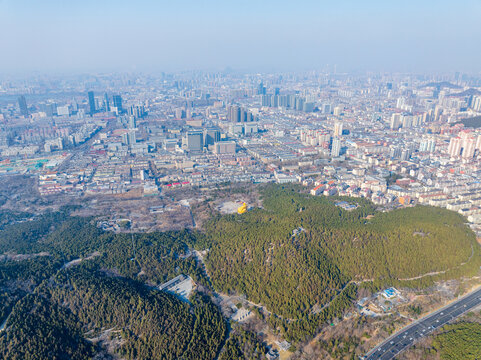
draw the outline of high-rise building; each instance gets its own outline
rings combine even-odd
[[[478,136],[476,142],[476,148],[480,153],[481,151],[481,134],[479,135]]]
[[[254,121],[254,117],[252,113],[249,111],[243,108],[241,110],[240,121],[243,122],[250,122]]]
[[[399,159],[401,157],[402,149],[399,147],[392,147],[390,150],[390,158],[393,159]]]
[[[248,123],[244,124],[244,134],[246,135],[258,133],[258,123],[256,122],[251,122],[253,123]]]
[[[457,137],[453,138],[451,138],[448,148],[448,152],[451,157],[456,157],[460,155],[462,147],[462,142],[461,138]]]
[[[315,106],[314,102],[305,102],[303,105],[303,109],[301,109],[305,112],[313,112],[315,108]]]
[[[257,94],[260,95],[265,95],[266,93],[266,89],[263,84],[262,81],[258,86],[257,90]]]
[[[271,107],[272,105],[272,96],[270,95],[261,95],[261,106],[267,107]]]
[[[403,149],[401,153],[400,159],[404,161],[406,161],[410,159],[412,154],[412,151],[409,149]]]
[[[228,108],[227,115],[229,121],[233,123],[244,122],[250,122],[255,121],[255,117],[253,113],[250,111],[244,108],[242,108],[238,106],[233,105]]]
[[[428,139],[422,139],[420,143],[418,151],[421,152],[426,152],[433,153],[435,150],[435,140],[431,138],[426,138]]]
[[[470,159],[474,157],[476,146],[476,141],[474,137],[469,137],[471,138],[465,138],[463,142],[462,157],[466,159]]]
[[[222,141],[220,142],[216,142],[214,145],[214,152],[217,154],[234,154],[236,150],[236,143],[233,141]]]
[[[391,119],[390,124],[390,128],[393,130],[398,130],[401,125],[402,119],[402,115],[398,113],[393,113]]]
[[[107,93],[105,93],[104,96],[104,102],[103,106],[105,111],[110,111],[110,103],[109,98]]]
[[[118,112],[121,113],[123,112],[122,104],[122,100],[121,95],[113,95],[112,100],[113,98],[113,106],[116,107]]]
[[[228,120],[231,122],[236,123],[241,121],[241,108],[238,106],[233,105],[228,108]]]
[[[132,131],[129,131],[128,136],[128,141],[129,145],[132,145],[136,143],[137,142],[136,139],[136,132],[134,130],[130,130]]]
[[[89,90],[88,95],[89,112],[91,115],[95,113],[96,109],[95,103],[95,99],[94,92]]]
[[[18,97],[18,101],[20,113],[24,116],[28,116],[28,109],[25,96],[23,95],[22,95]]]
[[[186,117],[186,113],[184,109],[182,108],[178,108],[176,109],[175,110],[175,117],[178,119],[185,119]]]
[[[145,108],[143,105],[133,105],[128,108],[128,114],[136,117],[137,118],[142,118],[146,115]]]
[[[135,129],[137,127],[136,120],[135,116],[130,116],[129,119],[129,124],[128,122],[129,129]]]
[[[202,151],[203,147],[203,133],[199,131],[188,131],[186,135],[186,144],[187,150],[192,151]]]
[[[481,96],[473,96],[471,100],[471,108],[475,111],[481,111]]]
[[[443,112],[443,109],[441,107],[437,106],[436,105],[434,112],[434,121],[436,121],[440,120],[440,117]]]
[[[58,106],[57,108],[57,112],[58,116],[70,116],[71,110],[70,112],[70,107],[69,105],[66,105],[62,106]]]
[[[47,116],[51,117],[55,115],[57,115],[57,105],[54,103],[48,103],[47,105],[46,103],[44,110]]]
[[[405,103],[405,100],[407,100],[403,97],[401,97],[397,99],[396,108],[401,109],[402,109]]]
[[[401,119],[402,123],[402,128],[411,128],[413,124],[413,116],[407,115],[403,115]]]
[[[331,156],[334,157],[339,157],[339,156],[341,152],[341,139],[336,137],[332,139]]]
[[[204,146],[213,145],[214,145],[215,142],[219,142],[220,140],[220,130],[219,130],[215,128],[206,128],[208,129],[204,129],[203,138],[204,142]]]
[[[305,98],[296,97],[295,98],[294,109],[299,111],[303,111],[304,107]]]
[[[338,137],[342,135],[343,127],[343,123],[341,122],[336,122],[334,125],[334,137]]]

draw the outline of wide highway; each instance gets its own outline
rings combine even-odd
[[[387,339],[382,343],[373,349],[361,359],[368,360],[387,360],[394,359],[398,354],[412,346],[417,341],[456,318],[481,304],[481,286],[475,290],[452,303],[426,316],[407,326]]]

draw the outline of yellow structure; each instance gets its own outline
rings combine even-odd
[[[245,202],[237,209],[238,213],[238,214],[242,214],[246,212],[247,210],[247,204]]]

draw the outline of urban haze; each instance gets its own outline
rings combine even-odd
[[[125,1],[0,0],[0,359],[51,360],[252,360],[339,360],[470,360],[481,359],[481,38],[481,4],[478,0],[444,1],[192,1]]]

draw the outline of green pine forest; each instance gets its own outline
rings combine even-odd
[[[264,305],[271,314],[269,320],[290,341],[302,341],[313,335],[325,321],[342,315],[343,311],[349,308],[359,286],[375,290],[390,285],[418,288],[432,285],[437,280],[476,275],[481,264],[480,250],[473,233],[466,225],[463,217],[454,212],[432,207],[420,206],[385,212],[376,211],[372,203],[364,199],[315,197],[300,193],[298,186],[269,185],[262,190],[263,209],[256,209],[242,215],[215,216],[204,226],[206,237],[211,243],[206,263],[214,288],[225,293],[245,294],[252,303]],[[347,211],[335,205],[340,199],[359,205],[355,210]],[[337,300],[321,311],[315,311],[333,299]],[[424,274],[435,274],[418,278]]]
[[[441,359],[446,360],[476,360],[481,358],[481,324],[476,322],[461,322],[444,326],[441,333],[434,338],[433,345],[433,350],[440,354]]]
[[[263,359],[267,350],[256,335],[228,322],[210,298],[214,291],[233,294],[244,294],[251,303],[262,306],[264,311],[256,313],[284,338],[295,344],[313,337],[321,327],[345,314],[353,305],[360,286],[374,290],[390,285],[419,288],[432,285],[434,281],[475,275],[481,264],[480,252],[475,237],[457,213],[430,207],[415,207],[383,213],[376,210],[372,203],[364,199],[314,197],[300,192],[297,186],[261,186],[263,207],[240,215],[213,214],[201,231],[189,230],[151,233],[117,234],[102,231],[96,225],[97,219],[70,216],[70,209],[36,215],[7,213],[1,216],[0,229],[0,325],[5,322],[5,329],[0,332],[0,357],[7,359],[59,359],[110,358],[113,354],[128,359]],[[180,274],[189,274],[204,292],[194,292],[188,302],[153,287]],[[209,250],[206,259],[207,275],[192,255],[192,249]],[[345,211],[335,205],[340,199],[359,205],[355,210]]]

